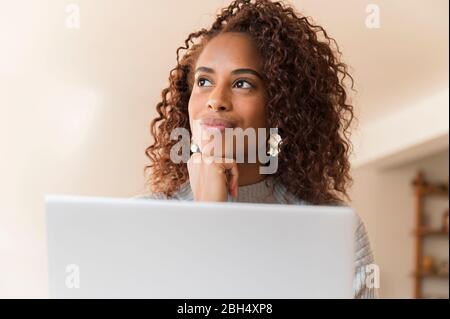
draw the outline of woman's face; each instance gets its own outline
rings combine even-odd
[[[238,150],[234,147],[229,147],[229,140],[225,141],[224,129],[228,127],[247,129],[254,129],[257,137],[257,128],[266,128],[266,89],[262,77],[262,65],[260,56],[249,37],[243,33],[221,33],[206,44],[196,62],[194,70],[194,81],[188,107],[190,124],[194,140],[201,148],[206,144],[210,143],[212,139],[204,139],[212,134],[220,134],[222,141],[222,157],[235,157],[237,151],[247,154],[248,145],[246,140],[242,150]]]

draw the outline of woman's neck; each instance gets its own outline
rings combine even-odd
[[[237,164],[239,173],[239,186],[244,186],[254,184],[259,182],[265,179],[267,175],[262,175],[259,171],[261,164],[257,162],[258,163],[239,163]]]

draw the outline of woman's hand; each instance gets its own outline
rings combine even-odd
[[[191,187],[195,201],[205,201],[226,202],[228,199],[228,191],[233,198],[237,198],[238,180],[238,170],[236,162],[232,159],[216,158],[197,152],[192,154],[187,164],[190,182]]]

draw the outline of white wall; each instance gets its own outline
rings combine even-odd
[[[352,154],[352,166],[357,167],[372,165],[379,167],[387,167],[431,154],[449,147],[449,91],[448,87],[416,101],[408,106],[392,112],[381,118],[369,121],[353,132],[353,143],[357,152]]]
[[[360,215],[366,224],[377,264],[381,267],[381,281],[380,292],[382,298],[413,298],[413,281],[410,275],[414,268],[414,239],[411,233],[415,226],[415,217],[414,196],[411,182],[418,169],[422,169],[429,180],[434,181],[448,181],[449,171],[449,154],[448,150],[411,162],[387,169],[379,169],[375,167],[365,167],[354,169],[353,174],[355,181],[353,189],[353,201],[352,205]],[[438,224],[444,207],[448,207],[448,198],[428,200],[426,207],[427,214],[432,215],[432,223]],[[425,286],[426,292],[435,296],[448,295],[448,282],[435,279],[429,279]],[[448,260],[448,238],[441,238],[428,242],[427,250],[433,254],[444,257]]]

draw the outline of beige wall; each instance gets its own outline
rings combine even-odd
[[[449,171],[449,154],[447,150],[416,161],[385,169],[379,169],[372,167],[359,168],[353,171],[354,183],[352,205],[364,220],[367,226],[376,261],[380,268],[381,274],[380,291],[382,298],[413,298],[413,282],[410,275],[414,268],[414,239],[411,233],[414,228],[415,219],[414,196],[411,182],[418,169],[422,169],[429,180],[434,181],[448,181]],[[426,212],[430,217],[432,224],[439,225],[442,211],[448,207],[448,198],[428,200],[425,207]],[[448,261],[448,237],[446,238],[437,238],[426,242],[426,248],[428,252]],[[424,286],[425,292],[433,296],[448,296],[448,281],[429,279]]]

